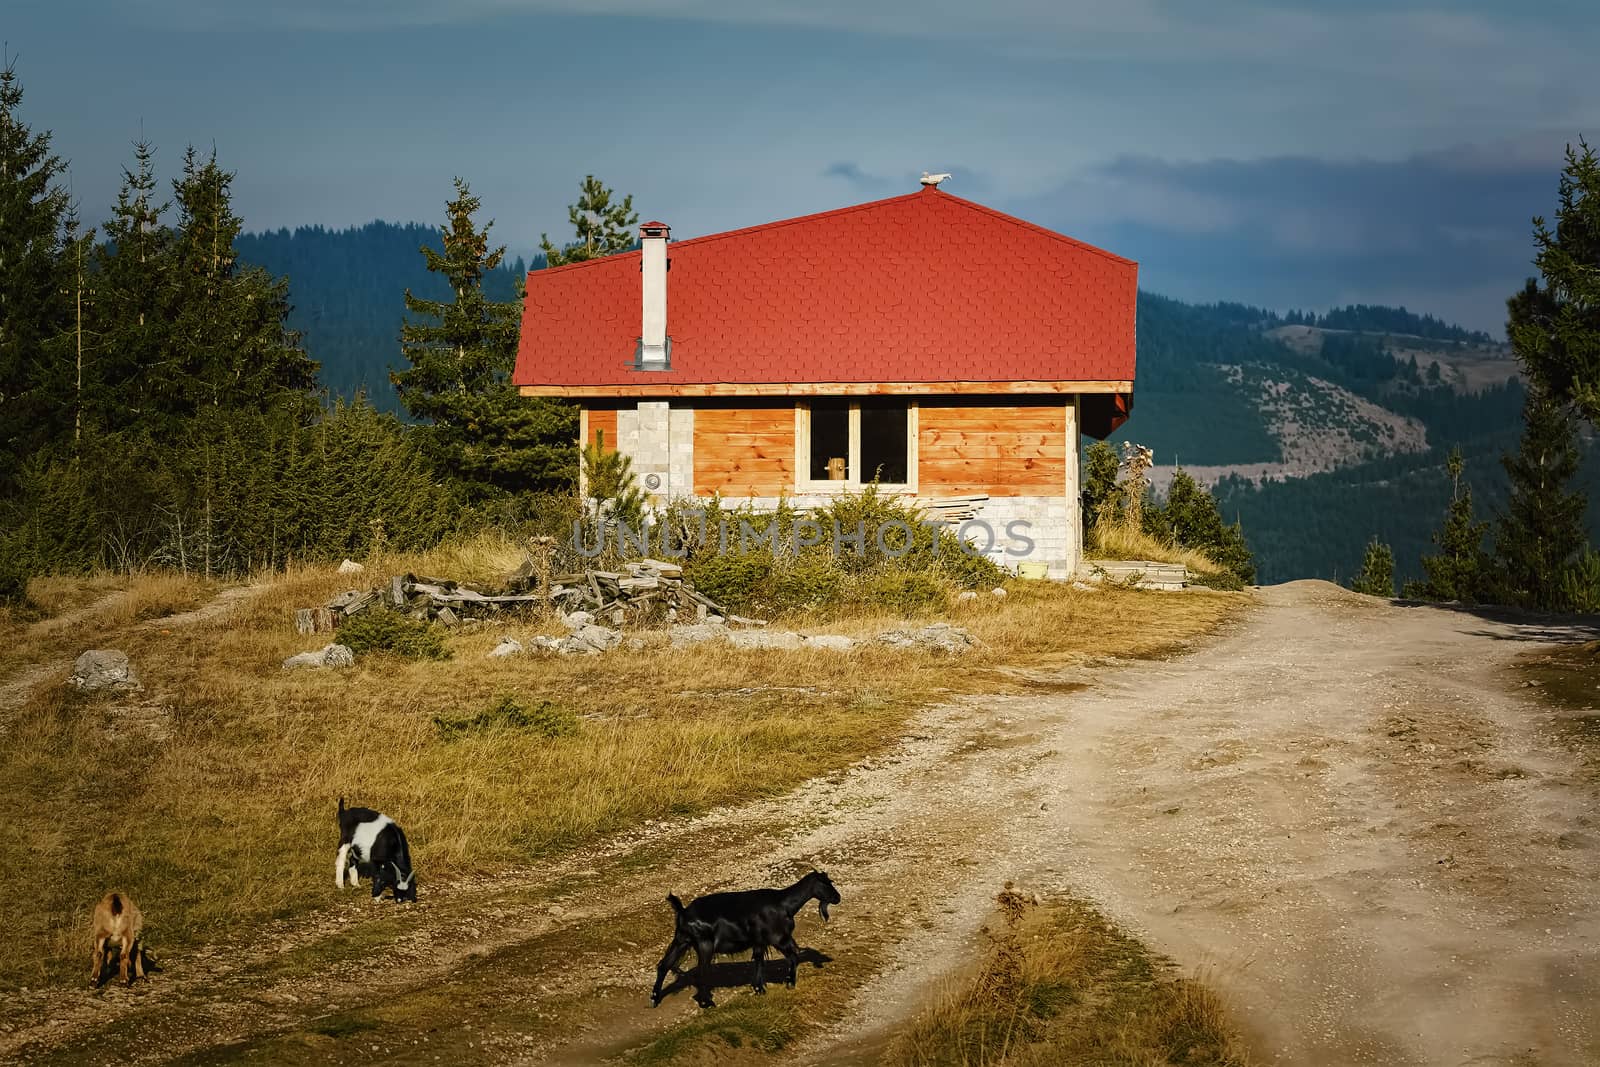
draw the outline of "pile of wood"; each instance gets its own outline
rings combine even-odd
[[[552,575],[543,583],[530,562],[508,578],[504,592],[488,592],[450,580],[409,574],[393,577],[387,586],[343,592],[322,607],[298,610],[295,614],[296,631],[305,634],[332,631],[346,618],[379,607],[402,611],[416,618],[454,627],[467,620],[492,619],[510,611],[541,607],[569,613],[584,609],[598,620],[616,625],[659,610],[674,617],[685,612],[698,620],[714,613],[734,622],[759,625],[761,621],[734,617],[683,579],[680,565],[651,559],[627,564],[622,571],[589,570]]]
[[[988,494],[972,494],[968,495],[931,498],[917,498],[912,502],[912,506],[923,511],[929,521],[941,522],[953,525],[976,518],[979,511],[989,500]]]

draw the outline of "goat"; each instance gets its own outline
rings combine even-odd
[[[675,935],[659,964],[651,1001],[653,1007],[661,1003],[664,978],[690,947],[695,949],[697,960],[695,975],[696,1001],[703,1007],[713,1007],[708,968],[714,956],[751,950],[754,967],[753,990],[758,994],[765,994],[764,961],[768,948],[776,948],[789,963],[788,986],[795,986],[800,954],[792,936],[797,912],[811,899],[818,899],[821,918],[826,922],[830,904],[839,904],[841,897],[826,873],[814,870],[791,886],[711,894],[697,898],[686,908],[674,894],[666,896],[675,913]]]
[[[371,895],[375,901],[380,898],[385,888],[393,886],[393,899],[398,902],[416,902],[417,884],[405,835],[397,823],[387,816],[368,808],[347,808],[341,795],[337,815],[340,831],[340,842],[336,857],[336,885],[343,890],[347,874],[352,887],[359,885],[363,875],[372,878]]]
[[[113,891],[107,893],[95,907],[92,921],[93,961],[90,979],[91,986],[99,986],[109,961],[112,944],[116,945],[120,954],[119,975],[124,984],[131,985],[134,977],[146,978],[142,939],[142,913],[127,894]]]

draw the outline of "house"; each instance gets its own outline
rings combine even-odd
[[[641,250],[530,273],[514,380],[523,395],[571,398],[581,406],[580,434],[626,452],[653,502],[718,494],[729,504],[810,506],[869,483],[925,501],[952,499],[979,521],[967,534],[1002,562],[1044,561],[1052,575],[1071,574],[1080,559],[1079,466],[1081,434],[1103,439],[1131,410],[1135,357],[1136,263],[925,184],[917,193],[669,244],[669,226],[653,220],[640,226]]]

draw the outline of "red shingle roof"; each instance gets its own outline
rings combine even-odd
[[[909,195],[669,244],[667,335],[671,338],[670,371],[631,370],[641,323],[640,253],[634,252],[529,273],[515,381],[518,386],[658,385],[667,394],[678,384],[733,383],[1131,380],[1134,376],[1136,263],[931,187]]]

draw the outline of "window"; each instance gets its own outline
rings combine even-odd
[[[821,400],[799,405],[797,410],[798,490],[809,492],[855,489],[874,481],[891,488],[915,489],[916,439],[916,406],[907,402],[872,400],[861,401]]]

